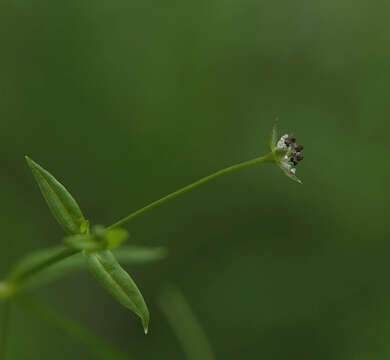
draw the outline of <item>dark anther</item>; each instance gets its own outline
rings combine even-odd
[[[290,139],[291,143],[295,143],[296,142],[296,138],[292,138]]]
[[[298,163],[297,159],[295,157],[291,157],[290,160],[290,161],[293,165],[297,165]]]
[[[295,158],[299,161],[301,161],[305,158],[303,156],[299,155]]]
[[[305,148],[301,145],[300,145],[298,146],[297,146],[295,150],[298,152],[300,152]]]

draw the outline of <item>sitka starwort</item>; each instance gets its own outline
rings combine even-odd
[[[77,202],[67,189],[51,174],[27,156],[26,160],[53,215],[67,234],[61,246],[53,249],[47,249],[27,256],[14,266],[5,280],[0,283],[0,299],[8,304],[25,290],[41,285],[42,277],[53,279],[75,267],[85,267],[89,269],[98,281],[117,301],[140,317],[145,333],[148,332],[150,317],[149,311],[141,292],[132,278],[119,264],[118,259],[126,262],[135,260],[141,251],[143,259],[147,261],[163,257],[164,249],[153,249],[121,246],[130,236],[123,226],[148,211],[199,186],[224,175],[249,167],[264,164],[275,164],[283,173],[296,182],[303,183],[296,175],[296,167],[303,159],[303,145],[297,145],[295,137],[287,134],[279,138],[276,120],[271,133],[270,150],[268,154],[229,167],[216,172],[176,191],[134,212],[122,219],[107,227],[99,226],[91,227],[89,222],[84,216]],[[3,325],[3,332],[6,332],[9,317],[7,312]],[[3,343],[1,348],[5,349],[6,335],[2,335]],[[67,260],[69,266],[62,266]]]

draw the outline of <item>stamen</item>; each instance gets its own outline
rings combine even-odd
[[[283,157],[280,161],[279,165],[283,170],[286,173],[291,177],[300,183],[301,181],[295,177],[296,169],[295,168],[304,157],[299,153],[305,148],[301,145],[296,145],[296,138],[290,135],[286,134],[287,135],[283,135],[277,143],[277,148],[286,151],[285,155]]]

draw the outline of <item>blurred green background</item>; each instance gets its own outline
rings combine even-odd
[[[160,288],[167,280],[180,286],[208,335],[218,359],[293,359],[372,360],[390,358],[390,305],[388,220],[389,202],[388,178],[390,173],[388,156],[390,56],[388,18],[390,3],[379,1],[283,1],[223,0],[193,1],[101,1],[2,0],[0,4],[0,185],[1,211],[0,270],[3,278],[11,265],[26,253],[59,244],[64,235],[47,208],[23,158],[26,153],[51,172],[69,188],[92,223],[108,225],[144,205],[217,169],[267,153],[272,121],[277,115],[283,132],[293,132],[305,148],[305,159],[296,172],[305,185],[295,184],[270,165],[252,168],[221,178],[140,217],[127,226],[132,235],[131,242],[140,245],[164,245],[170,249],[170,258],[158,263],[128,267],[143,292],[152,312],[151,333],[145,337],[137,317],[115,302],[87,273],[69,277],[34,293],[35,298],[80,321],[136,359],[184,359],[184,352],[156,302]],[[93,359],[84,348],[17,307],[12,314],[10,359]]]

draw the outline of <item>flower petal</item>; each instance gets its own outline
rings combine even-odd
[[[303,182],[297,177],[293,171],[290,170],[292,169],[291,166],[288,164],[286,164],[280,161],[280,162],[277,163],[279,167],[285,174],[287,176],[294,181],[299,182],[297,183],[303,184]]]

